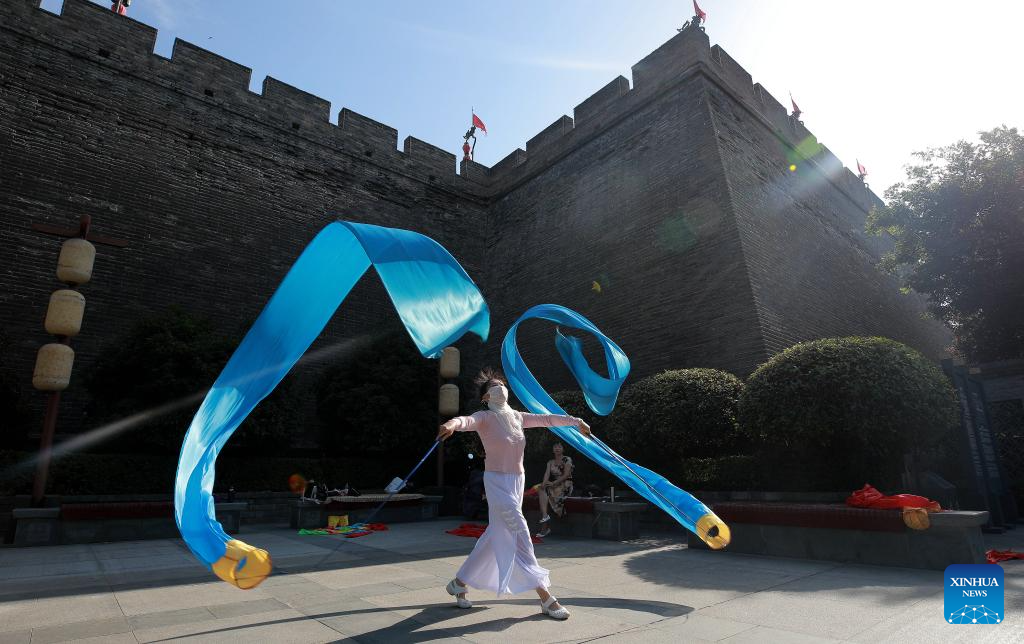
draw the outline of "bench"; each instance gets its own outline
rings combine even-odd
[[[640,515],[647,509],[648,504],[641,502],[610,502],[597,499],[570,497],[565,500],[565,517],[553,516],[549,524],[552,535],[604,539],[620,541],[638,537]],[[539,497],[530,495],[524,498],[523,511],[531,530],[535,531],[540,528]]]
[[[350,525],[367,520],[375,508],[389,496],[385,494],[366,494],[358,497],[331,497],[327,503],[315,503],[299,499],[293,504],[289,526],[294,529],[313,529],[327,527],[328,517],[346,515]],[[410,522],[431,519],[438,516],[438,509],[443,497],[438,495],[406,494],[395,494],[374,518],[375,522],[388,523]]]
[[[981,527],[987,521],[988,513],[981,511],[946,511],[928,514],[931,526],[924,530],[911,529],[904,522],[901,510],[854,508],[843,504],[758,503],[723,502],[711,504],[711,509],[730,526],[732,538],[727,550],[731,552],[941,570],[952,563],[986,563]],[[688,546],[695,548],[707,548],[696,536],[688,533]]]
[[[141,501],[139,502],[87,503],[62,504],[59,508],[21,508],[13,511],[16,522],[15,545],[49,545],[90,543],[179,537],[174,518],[174,507],[171,501]],[[246,503],[220,503],[215,506],[217,519],[227,533],[237,533],[240,527],[241,513],[246,508]]]

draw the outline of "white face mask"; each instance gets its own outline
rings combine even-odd
[[[487,406],[492,409],[505,407],[508,399],[508,393],[506,388],[502,385],[496,385],[491,387],[487,390],[488,396]]]

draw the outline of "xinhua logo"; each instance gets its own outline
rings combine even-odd
[[[1004,615],[1004,578],[1003,569],[997,564],[955,564],[947,567],[945,571],[944,610],[947,623],[956,624],[997,624],[1002,622]]]

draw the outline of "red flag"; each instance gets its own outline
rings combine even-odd
[[[858,161],[860,160],[856,160],[858,173],[862,177],[867,175],[868,174],[865,167]]]
[[[706,21],[707,14],[698,5],[696,0],[693,0],[693,4],[696,16],[699,17],[700,21],[702,22]]]
[[[487,129],[485,125],[481,119],[474,113],[472,115],[472,125],[477,128],[481,130],[486,134],[487,133]]]

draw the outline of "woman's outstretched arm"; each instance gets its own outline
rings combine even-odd
[[[523,428],[570,426],[577,426],[584,435],[590,435],[590,427],[586,422],[579,418],[566,415],[540,414],[534,414],[521,412]]]
[[[470,416],[461,416],[450,419],[440,426],[437,438],[439,440],[444,440],[451,436],[455,431],[476,431],[480,428],[483,412],[477,412]]]

